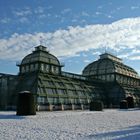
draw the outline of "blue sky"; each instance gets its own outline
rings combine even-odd
[[[105,50],[114,54],[123,59],[124,63],[132,67],[140,74],[140,4],[140,0],[23,0],[9,0],[0,0],[0,64],[0,73],[7,73],[18,74],[18,69],[16,66],[16,62],[22,60],[22,58],[33,51],[34,47],[42,43],[42,45],[47,46],[49,51],[53,54],[57,56],[61,62],[65,63],[63,70],[75,73],[81,73],[85,66],[93,61],[97,60],[100,54],[105,52]]]

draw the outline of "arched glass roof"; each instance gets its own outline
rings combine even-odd
[[[84,68],[83,72],[83,76],[91,76],[103,74],[117,73],[125,75],[132,77],[138,78],[139,77],[136,71],[132,68],[124,64],[123,64],[121,59],[116,57],[116,56],[111,55],[111,54],[106,53],[101,55],[100,54],[100,59],[96,61],[91,63]]]

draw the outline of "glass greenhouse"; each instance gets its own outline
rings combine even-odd
[[[140,101],[140,88],[139,83],[140,79],[136,71],[132,68],[124,64],[121,59],[111,54],[105,53],[100,55],[100,58],[96,61],[91,63],[85,67],[81,75],[62,71],[63,65],[59,62],[58,58],[48,52],[46,47],[40,45],[36,47],[34,51],[23,58],[21,62],[16,65],[19,67],[19,75],[0,74],[0,94],[1,98],[0,107],[2,109],[14,109],[16,105],[18,93],[22,91],[29,91],[35,95],[37,110],[50,110],[87,109],[89,108],[89,103],[93,100],[100,100],[104,102],[105,107],[118,107],[121,100],[125,99],[129,96],[133,97],[136,106],[138,106]]]

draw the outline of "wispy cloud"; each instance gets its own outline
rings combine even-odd
[[[34,12],[37,14],[41,14],[44,13],[44,7],[40,7],[40,6],[36,8]]]
[[[102,9],[104,7],[102,6],[98,6],[97,9]]]
[[[96,51],[91,54],[96,55],[100,55],[102,53],[98,51]]]
[[[84,57],[88,57],[89,56],[85,53],[82,53],[83,58]]]
[[[126,58],[127,60],[130,54],[128,53],[124,53],[120,55],[118,55],[118,57],[123,59]]]
[[[84,60],[84,63],[90,63],[92,61],[90,60]]]
[[[10,22],[11,20],[12,19],[6,17],[2,19],[1,18],[0,23],[6,24]]]
[[[120,10],[124,8],[125,7],[119,6],[121,7],[117,7],[117,10]]]
[[[131,55],[130,60],[140,60],[140,56],[139,55],[137,56],[132,56]]]
[[[43,14],[42,14],[38,16],[40,19],[43,19],[50,16]]]
[[[139,9],[139,6],[131,6],[131,10],[134,10]]]
[[[64,30],[58,30],[54,32],[50,33],[43,33],[25,34],[21,35],[17,34],[13,34],[10,38],[6,39],[0,39],[0,59],[11,59],[16,60],[20,59],[28,53],[36,46],[40,44],[40,39],[42,43],[42,44],[48,47],[51,52],[57,56],[62,57],[70,57],[75,56],[80,52],[89,51],[93,50],[99,52],[98,50],[105,50],[105,48],[112,51],[116,52],[120,55],[123,55],[120,57],[127,58],[133,60],[140,59],[138,55],[140,51],[140,18],[131,18],[129,19],[125,19],[115,22],[111,24],[99,25],[101,24],[95,25],[88,25],[84,27],[76,26],[78,27],[69,27],[68,29]],[[126,55],[125,51],[123,50],[128,49],[130,53]]]
[[[61,10],[61,14],[65,14],[72,11],[71,10],[70,8],[68,8],[64,9],[62,12]]]
[[[32,14],[32,10],[30,8],[26,7],[22,9],[19,9],[15,10],[14,9],[13,14],[20,17],[23,16],[27,16]]]
[[[82,16],[89,17],[90,16],[87,12],[83,11],[81,14]]]
[[[24,17],[22,17],[18,20],[22,23],[26,23],[29,22],[28,18]]]
[[[96,15],[101,15],[103,13],[96,11],[98,12],[95,12]]]
[[[113,18],[113,16],[109,15],[106,16],[109,18]]]

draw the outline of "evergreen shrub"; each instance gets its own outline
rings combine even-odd
[[[128,104],[127,100],[124,100],[120,101],[120,109],[128,109]]]

